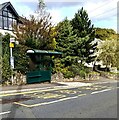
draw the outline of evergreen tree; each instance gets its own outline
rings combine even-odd
[[[63,52],[62,61],[61,59],[62,63],[66,66],[69,66],[73,63],[75,63],[76,57],[74,54],[74,49],[73,51],[72,46],[76,38],[76,35],[73,35],[73,30],[71,29],[73,29],[71,25],[69,20],[66,18],[65,19],[65,20],[61,22],[56,26],[57,32],[56,40],[57,44],[56,46],[56,50],[59,51]]]
[[[10,61],[10,55],[9,46],[9,42],[10,36],[11,35],[7,34],[4,36],[0,35],[3,37],[1,37],[2,43],[2,49],[3,47],[2,52],[2,79],[4,82],[8,80],[10,80],[11,72],[10,63],[9,59]]]
[[[75,48],[75,54],[76,52],[79,57],[80,57],[81,63],[83,62],[87,62],[88,63],[93,62],[96,56],[93,55],[96,49],[97,43],[93,42],[95,38],[95,32],[93,28],[93,25],[91,25],[91,20],[89,20],[87,12],[81,8],[81,10],[78,10],[78,13],[75,13],[75,17],[71,20],[71,23],[73,27],[74,34],[76,34],[78,38],[77,41],[77,46]]]

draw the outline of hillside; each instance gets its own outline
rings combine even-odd
[[[117,34],[116,33],[113,29],[99,28],[94,28],[96,32],[96,38],[103,40],[110,40],[117,39]]]

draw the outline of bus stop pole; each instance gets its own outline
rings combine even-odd
[[[13,62],[14,64],[13,59],[12,48],[10,48],[10,59],[11,71],[12,72],[11,77],[12,85],[13,83],[14,80],[13,79]]]
[[[12,85],[14,81],[13,76],[14,63],[13,50],[11,49],[15,47],[14,46],[15,38],[10,38],[10,60],[11,72],[11,79]]]

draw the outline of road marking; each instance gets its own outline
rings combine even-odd
[[[75,87],[67,86],[57,86],[53,87],[46,87],[40,88],[26,89],[22,89],[21,87],[21,90],[13,90],[9,91],[11,90],[7,91],[0,91],[0,94],[15,93],[22,92],[36,90],[41,90],[55,88],[62,88],[60,87],[65,88],[73,88]]]
[[[41,90],[46,89],[50,89],[52,87],[47,87],[43,88],[39,88],[29,89],[22,89],[21,87],[21,90],[17,90],[5,91],[0,91],[0,94],[5,94],[9,93],[13,92],[11,93],[21,92],[34,90]]]
[[[41,103],[30,105],[23,104],[18,102],[14,102],[14,104],[20,105],[28,108],[35,107],[43,105],[47,105],[55,103],[64,101],[72,99],[75,99],[81,96],[87,95],[85,94],[80,94],[80,95],[72,97],[63,98],[58,100],[53,100],[55,101]]]
[[[61,90],[57,92],[63,93],[72,94],[76,94],[77,92],[73,90],[67,90],[69,89],[65,90]]]
[[[87,94],[79,94],[81,95],[77,95],[80,96],[85,96]]]
[[[66,88],[54,88],[52,89],[40,90],[29,91],[25,92],[15,93],[1,94],[0,97],[10,96],[17,95],[25,94],[37,92],[41,92],[52,91],[57,90],[68,89]],[[71,86],[71,88],[72,88],[72,87]],[[69,89],[70,89],[70,88],[69,87]]]
[[[91,93],[91,94],[95,94],[108,91],[112,89],[104,89],[106,90],[96,91]]]
[[[48,99],[51,98],[57,98],[66,97],[66,95],[58,94],[54,93],[50,93],[40,94],[35,93],[31,95],[27,94],[29,95],[24,95],[24,96],[36,98]]]
[[[2,115],[10,113],[12,111],[6,111],[8,112],[4,112],[0,113],[0,115]]]

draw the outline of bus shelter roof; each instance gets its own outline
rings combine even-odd
[[[30,54],[38,54],[41,55],[39,54],[44,55],[62,55],[62,52],[52,51],[41,50],[31,49],[29,50],[27,50],[27,55]]]

